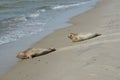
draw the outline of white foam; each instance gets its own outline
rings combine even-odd
[[[70,5],[59,5],[52,8],[53,9],[59,9],[72,7],[81,5],[79,4],[72,4]]]
[[[46,10],[45,9],[41,9],[40,12],[45,12]]]
[[[12,21],[27,21],[26,17],[23,15],[21,16],[19,16],[12,19]]]
[[[9,33],[1,37],[0,38],[0,44],[2,44],[10,42],[15,41],[20,38],[24,36],[25,34],[21,31],[15,31],[11,32],[6,32]]]
[[[75,3],[75,4],[63,5],[58,5],[53,7],[52,9],[57,10],[55,9],[60,9],[67,8],[74,7],[86,4],[90,2],[91,1],[87,1],[87,2]]]
[[[33,13],[28,16],[29,17],[31,18],[35,18],[39,16],[41,14],[37,12],[38,13]]]
[[[11,23],[20,22],[27,21],[26,17],[23,15],[15,17],[2,21],[3,24]]]
[[[30,26],[34,25],[36,26],[39,25],[45,25],[47,23],[37,22],[33,22],[25,24]]]
[[[33,29],[32,27],[26,30],[22,30],[24,31],[21,30],[17,31],[19,30],[15,31],[10,32],[12,31],[6,32],[8,33],[0,37],[0,45],[3,44],[15,41],[21,38],[26,36],[30,36],[34,34],[40,33],[40,32],[44,30],[40,28],[38,28],[34,29],[36,28]]]

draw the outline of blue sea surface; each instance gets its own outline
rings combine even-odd
[[[92,8],[96,4],[97,0],[0,0],[0,74],[2,74],[11,66],[17,62],[16,55],[19,52],[26,49],[32,45],[34,43],[50,33],[57,29],[69,26],[71,24],[66,23],[70,18],[74,16],[84,12]]]

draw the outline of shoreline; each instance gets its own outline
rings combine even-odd
[[[118,36],[120,36],[119,32],[120,30],[119,25],[120,25],[119,21],[120,13],[119,9],[116,9],[119,7],[120,1],[114,0],[115,1],[109,0],[100,0],[94,8],[84,13],[74,17],[68,22],[73,24],[72,26],[65,28],[56,30],[52,33],[45,37],[41,40],[34,44],[33,45],[32,47],[37,48],[47,48],[54,47],[58,50],[54,52],[53,53],[27,60],[20,61],[20,62],[4,75],[0,79],[5,80],[40,80],[38,79],[47,80],[70,80],[70,79],[74,80],[78,80],[82,79],[87,80],[97,80],[101,79],[104,80],[109,79],[107,80],[112,80],[114,79],[119,80],[119,65],[120,56],[119,53],[120,52],[118,48],[115,48],[120,47],[118,43],[120,42]],[[67,35],[72,32],[75,33],[88,33],[92,32],[96,33],[100,33],[103,35],[102,36],[92,39],[76,43],[72,43],[67,37]],[[117,46],[115,47],[114,47],[112,46]]]

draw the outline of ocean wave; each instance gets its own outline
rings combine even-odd
[[[73,4],[65,5],[61,5],[55,6],[51,9],[56,9],[54,10],[61,9],[65,8],[63,9],[68,8],[79,6],[85,4],[89,3],[87,2],[82,2],[80,3]]]
[[[0,34],[0,45],[11,42],[18,40],[21,38],[29,36],[40,33],[42,30],[43,32],[43,27],[41,27],[47,23],[44,23],[39,20],[37,21],[36,19],[32,19],[38,17],[39,15],[39,13],[32,13],[30,14],[18,16],[11,18],[0,21],[1,28],[3,25],[3,30],[1,30],[5,33],[4,34]]]
[[[35,12],[37,13],[32,13],[25,15],[24,15],[13,17],[6,19],[0,21],[0,23],[4,24],[8,24],[22,22],[26,22],[30,19],[33,19],[39,16],[41,14],[39,13]]]
[[[44,6],[39,8],[38,11],[40,12],[44,12],[48,10],[56,10],[69,8],[74,7],[80,6],[86,4],[90,3],[92,1],[87,1],[85,2],[75,3],[63,5],[58,5],[52,6],[54,5],[48,6]]]
[[[41,12],[45,12],[49,10],[55,10],[66,9],[79,6],[82,5],[87,4],[92,1],[87,1],[85,2],[75,3],[63,5],[56,5],[52,6],[54,5],[48,6],[43,6],[39,8],[35,9],[37,10],[31,13],[18,16],[10,18],[0,21],[0,22],[5,23],[10,23],[23,22],[29,20],[27,19],[31,19],[39,17],[39,16]]]
[[[39,16],[41,14],[39,13],[32,13],[28,15],[27,18],[35,18]]]
[[[12,31],[8,32],[6,32],[8,33],[0,37],[0,45],[11,42],[15,41],[26,36],[30,36],[38,33],[44,30],[42,29],[36,29],[38,30],[34,29],[29,29],[31,30],[23,31],[18,30],[20,31],[17,30],[15,31],[10,32]]]
[[[37,22],[33,22],[25,24],[28,26],[34,26],[35,24],[35,26],[39,25],[43,25],[42,26],[46,24],[47,23]]]
[[[39,12],[44,12],[48,10],[52,10],[52,6],[43,6],[41,7],[40,7],[36,9],[38,13]]]
[[[25,34],[21,31],[13,31],[15,32],[10,32],[7,34],[1,37],[0,38],[0,45],[5,43],[9,43],[10,42],[15,41],[20,38],[24,36]]]
[[[21,15],[19,16],[13,17],[6,19],[0,21],[0,23],[5,24],[17,23],[22,22],[26,22],[30,19],[33,19],[39,16],[41,14],[37,12],[35,13],[30,13],[25,15]]]
[[[6,19],[0,21],[1,24],[8,24],[21,22],[27,21],[27,17],[23,15],[22,16],[18,16]]]
[[[22,15],[23,16],[19,16],[12,19],[12,21],[15,21],[13,22],[18,21],[27,21],[27,20],[26,16]]]
[[[36,11],[35,11],[33,12],[32,12],[28,14],[25,15],[25,16],[27,20],[32,19],[34,19],[40,16],[40,12]]]

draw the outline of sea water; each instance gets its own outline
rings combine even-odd
[[[90,9],[96,4],[97,0],[0,0],[0,74],[2,74],[10,67],[17,62],[16,56],[18,52],[19,52],[26,49],[34,43],[50,33],[57,29],[65,27],[71,25],[67,23],[66,23],[70,18],[74,16],[84,12]]]

